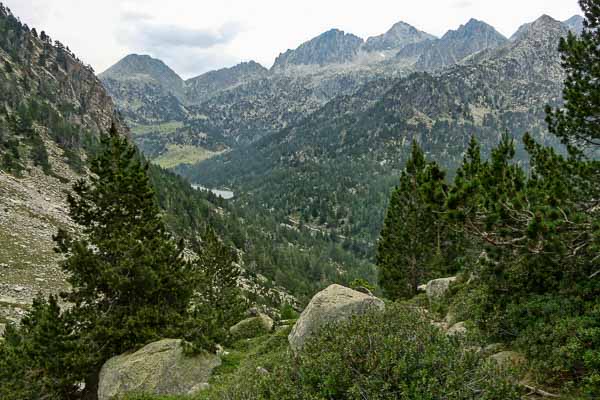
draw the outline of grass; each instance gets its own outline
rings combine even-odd
[[[164,168],[173,168],[181,164],[194,164],[208,159],[222,153],[220,152],[213,152],[199,147],[188,145],[169,144],[167,147],[167,152],[156,158],[152,162]]]

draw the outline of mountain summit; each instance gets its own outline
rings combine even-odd
[[[467,24],[461,26],[456,30],[450,30],[440,39],[432,43],[428,47],[419,58],[416,67],[419,70],[433,70],[443,68],[457,63],[461,60],[470,55],[483,50],[499,47],[507,42],[507,39],[494,28],[486,23],[472,18]]]
[[[322,66],[330,64],[340,64],[352,61],[355,57],[358,51],[364,42],[363,39],[352,34],[336,29],[332,29],[301,45],[296,50],[289,50],[277,57],[273,67],[273,71],[278,71],[294,65],[311,65]]]
[[[401,49],[407,45],[421,42],[429,40],[435,40],[436,37],[420,30],[402,21],[395,24],[385,33],[381,35],[368,38],[363,48],[365,51],[383,51],[395,49]]]
[[[103,80],[110,79],[121,80],[125,79],[152,80],[159,84],[179,98],[183,98],[184,88],[184,83],[183,79],[162,61],[147,55],[130,54],[98,76]]]

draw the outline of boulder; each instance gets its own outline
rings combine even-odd
[[[129,353],[111,358],[102,367],[99,378],[98,400],[108,400],[119,398],[128,393],[133,393],[159,395],[190,395],[208,387],[208,381],[214,368],[221,364],[220,358],[213,354],[205,353],[194,356],[188,356],[183,353],[182,340],[167,339],[152,343],[133,353]]]
[[[467,329],[465,322],[458,322],[450,327],[447,332],[448,337],[449,336],[458,336],[456,337],[464,336],[466,335],[468,330]]]
[[[233,337],[237,339],[241,339],[257,337],[268,333],[272,331],[274,326],[274,321],[268,316],[259,312],[257,316],[245,319],[230,328],[230,332]]]
[[[426,291],[429,301],[435,301],[440,300],[446,293],[449,289],[452,282],[456,281],[457,277],[450,277],[446,278],[442,278],[433,280],[428,282],[426,287]]]
[[[334,284],[314,296],[293,327],[291,332],[287,338],[293,351],[297,352],[302,348],[308,338],[318,333],[321,328],[328,324],[342,321],[350,318],[351,316],[363,314],[371,310],[383,310],[385,306],[383,301],[374,296],[363,293],[335,284]]]

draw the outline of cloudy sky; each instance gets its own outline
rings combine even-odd
[[[303,0],[36,0],[2,0],[22,21],[39,30],[45,30],[53,38],[69,46],[82,60],[101,72],[129,53],[148,54],[162,59],[184,78],[253,59],[269,67],[280,52],[296,47],[301,43],[331,28],[338,28],[365,38],[382,33],[398,21],[402,20],[439,37],[450,29],[454,29],[472,17],[486,21],[508,37],[523,23],[530,22],[545,13],[563,21],[580,11],[577,0]]]

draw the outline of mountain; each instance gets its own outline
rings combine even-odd
[[[429,156],[452,171],[461,160],[471,135],[475,135],[481,142],[487,152],[507,133],[518,139],[527,131],[544,144],[558,145],[546,135],[544,106],[560,102],[563,77],[556,43],[568,33],[568,28],[560,22],[542,17],[511,42],[504,40],[502,46],[478,52],[461,63],[435,73],[415,73],[407,77],[372,81],[353,94],[336,97],[304,120],[245,148],[237,149],[196,166],[181,166],[177,170],[189,179],[206,185],[234,187],[241,193],[238,201],[256,207],[265,206],[284,218],[295,215],[326,230],[373,244],[379,231],[390,188],[394,186],[412,140],[418,141]]]
[[[289,50],[278,56],[272,68],[273,71],[281,71],[292,66],[300,66],[304,65],[313,66],[324,66],[330,64],[342,64],[350,62],[355,58],[364,41],[360,38],[354,35],[336,29],[332,29],[307,42],[304,43],[294,50]]]
[[[468,56],[480,51],[498,47],[506,43],[507,39],[492,27],[484,22],[472,19],[466,24],[461,26],[456,30],[452,30],[446,33],[441,39],[431,42],[427,42],[417,45],[417,51],[420,55],[415,66],[417,70],[426,71],[436,70],[456,64]],[[413,56],[415,50],[410,48]],[[397,56],[402,56],[402,53]]]
[[[187,101],[191,103],[200,103],[214,96],[218,93],[224,90],[230,89],[236,86],[255,79],[266,78],[269,74],[269,70],[258,63],[251,61],[250,62],[242,63],[230,68],[226,68],[209,72],[194,78],[190,79],[185,82],[185,90]]]
[[[387,32],[381,35],[368,38],[363,47],[363,50],[371,52],[372,51],[380,51],[399,50],[410,44],[414,44],[437,39],[436,37],[427,33],[420,31],[414,27],[404,22],[398,22],[391,27]]]
[[[164,122],[176,119],[179,120],[185,118],[186,112],[183,102],[185,98],[185,82],[161,60],[155,59],[147,55],[130,54],[101,74],[99,76],[109,92],[116,100],[118,107],[128,121],[138,124],[144,124]]]
[[[584,27],[584,19],[582,16],[578,15],[574,15],[574,16],[567,20],[563,22],[566,25],[573,31],[578,34],[582,32]]]

